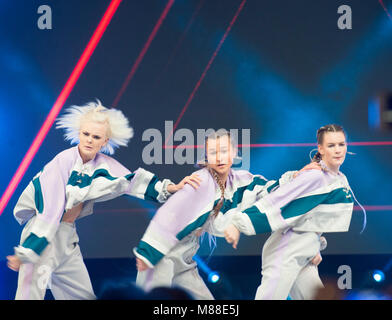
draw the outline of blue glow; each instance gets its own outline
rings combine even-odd
[[[218,273],[216,272],[211,272],[208,276],[208,278],[209,282],[213,283],[217,283],[220,279],[220,277]]]
[[[391,300],[391,296],[388,295],[378,291],[370,290],[365,290],[361,291],[353,291],[348,294],[344,299],[345,300]]]
[[[383,271],[379,270],[374,270],[373,273],[373,277],[374,281],[379,282],[377,283],[381,282],[385,280],[385,275]]]
[[[214,271],[197,255],[196,254],[193,258],[193,260],[197,263],[199,268],[206,274],[208,275],[208,281],[212,283],[217,283],[220,279],[218,272]]]
[[[369,101],[368,106],[368,120],[369,128],[375,129],[380,128],[381,121],[380,120],[380,106],[379,99],[373,99]]]

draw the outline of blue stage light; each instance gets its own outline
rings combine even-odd
[[[217,283],[220,279],[220,277],[218,273],[213,271],[214,272],[210,272],[208,276],[208,278],[209,282],[213,283]]]
[[[374,270],[373,273],[373,277],[374,281],[379,282],[377,283],[384,281],[385,279],[385,275],[383,271],[379,270]]]
[[[194,261],[196,261],[199,267],[204,273],[208,275],[208,281],[211,283],[217,283],[220,279],[219,273],[215,271],[214,271],[197,255],[196,254],[193,258]]]

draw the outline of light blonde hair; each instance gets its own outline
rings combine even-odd
[[[72,144],[79,144],[79,135],[81,124],[85,121],[91,121],[99,123],[103,123],[107,125],[107,137],[109,140],[107,144],[101,148],[101,152],[113,154],[115,149],[121,146],[127,146],[128,142],[133,136],[133,128],[129,126],[128,120],[120,110],[113,109],[109,109],[103,106],[97,98],[96,102],[90,102],[81,106],[74,105],[66,109],[66,114],[59,117],[56,121],[56,129],[61,128],[65,129],[64,138]]]

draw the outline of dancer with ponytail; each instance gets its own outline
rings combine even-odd
[[[256,292],[256,299],[286,299],[289,295],[293,299],[312,299],[318,290],[323,286],[316,266],[309,263],[320,249],[320,235],[325,232],[346,232],[349,228],[355,199],[346,177],[340,170],[347,152],[346,135],[342,127],[334,124],[321,127],[317,132],[318,151],[312,161],[319,163],[323,170],[310,170],[299,173],[297,177],[264,197],[251,207],[233,215],[231,224],[225,231],[226,240],[236,246],[241,232],[247,235],[252,235],[269,232],[273,232],[264,245],[262,256],[262,281]]]
[[[170,198],[157,212],[151,221],[138,246],[133,252],[136,256],[138,273],[136,283],[147,291],[159,286],[178,286],[188,291],[196,299],[213,299],[212,294],[198,273],[197,265],[193,258],[199,247],[199,239],[202,233],[208,232],[210,237],[215,236],[224,236],[224,231],[228,226],[231,220],[231,214],[239,210],[243,210],[251,205],[274,188],[293,178],[294,172],[289,172],[278,181],[269,181],[259,175],[254,175],[244,170],[232,170],[233,159],[237,156],[237,147],[226,130],[220,130],[208,136],[205,143],[206,160],[200,163],[204,168],[196,172],[202,181],[197,190],[186,186]]]
[[[113,154],[115,148],[126,145],[134,133],[122,111],[113,109],[107,109],[98,101],[82,106],[71,106],[66,113],[57,120],[57,127],[66,129],[65,139],[77,145],[58,154],[37,174],[22,193],[14,209],[14,216],[21,225],[26,224],[22,232],[20,244],[15,250],[15,255],[8,256],[8,267],[15,271],[19,271],[16,299],[44,299],[49,280],[54,299],[95,299],[93,288],[78,245],[79,240],[74,223],[76,219],[92,214],[94,203],[109,200],[122,195],[129,195],[143,199],[164,202],[170,194],[182,188],[186,182],[197,188],[199,181],[197,177],[186,177],[177,186],[167,179],[161,181],[153,174],[140,168],[132,173],[111,157],[102,153]]]

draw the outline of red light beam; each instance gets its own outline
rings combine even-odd
[[[174,0],[169,0],[167,4],[153,29],[146,42],[134,63],[127,77],[123,83],[119,91],[112,104],[112,107],[116,107],[121,98],[133,77],[151,44],[162,24],[174,2]]]
[[[276,144],[270,143],[260,143],[256,144],[238,144],[238,148],[257,148],[278,147],[317,147],[317,143],[274,143]],[[350,142],[346,144],[349,146],[392,146],[392,141],[364,141],[360,142]],[[161,148],[166,149],[191,149],[204,148],[204,145],[184,145],[165,145]]]
[[[225,32],[216,49],[209,61],[196,85],[190,95],[177,120],[176,121],[170,134],[167,138],[165,142],[165,146],[173,134],[187,109],[189,106],[202,82],[221,48],[231,29],[237,19],[245,4],[246,0],[243,0],[241,3],[234,16]]]
[[[70,76],[42,126],[27,152],[5,191],[0,200],[0,215],[1,215],[6,206],[29,166],[49,131],[66,100],[71,92],[94,51],[101,38],[112,18],[122,0],[112,0],[105,12],[99,24]]]
[[[391,14],[390,14],[382,0],[379,0],[380,5],[382,6],[387,15],[392,22],[392,18]]]
[[[185,39],[186,36],[194,21],[205,1],[206,0],[200,0],[200,1],[197,7],[189,21],[183,32],[176,45],[172,51],[168,60],[166,64],[162,70],[157,77],[154,83],[154,87],[156,87],[160,80],[162,76],[166,71],[172,62],[178,50],[182,44]]]

